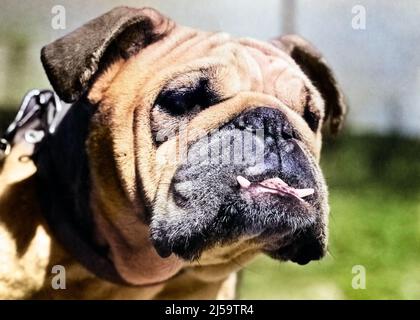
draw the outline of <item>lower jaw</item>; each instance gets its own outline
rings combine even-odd
[[[233,273],[237,272],[245,267],[257,257],[261,253],[261,249],[251,249],[247,251],[242,252],[224,260],[220,260],[216,262],[210,263],[210,261],[196,262],[193,263],[185,269],[190,273],[196,278],[206,282],[223,280]]]
[[[251,236],[247,237],[243,237],[240,241],[229,244],[231,245],[218,246],[204,251],[198,259],[190,263],[189,266],[196,267],[220,267],[239,262],[245,263],[249,260],[252,260],[255,256],[261,252],[262,248],[262,244],[257,241],[258,236]]]

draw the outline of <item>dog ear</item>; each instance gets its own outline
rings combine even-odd
[[[286,35],[272,41],[273,44],[288,53],[295,61],[312,82],[319,91],[325,102],[325,123],[329,122],[331,134],[335,134],[339,132],[343,123],[347,108],[341,91],[337,83],[332,71],[321,54],[311,43],[299,36],[295,35]]]
[[[117,7],[101,16],[94,19],[67,35],[43,47],[41,51],[41,60],[49,80],[54,89],[61,99],[69,103],[78,100],[87,90],[91,84],[98,70],[102,69],[101,64],[108,60],[119,56],[125,59],[136,53],[142,48],[160,39],[170,32],[173,27],[174,23],[153,9],[147,8],[138,9],[126,7]]]

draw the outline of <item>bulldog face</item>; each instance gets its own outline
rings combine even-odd
[[[188,75],[175,86],[163,85],[152,107],[152,136],[159,163],[159,179],[153,203],[151,230],[152,239],[160,255],[165,258],[173,253],[187,260],[199,258],[202,251],[217,246],[242,241],[260,245],[262,250],[279,259],[290,259],[302,264],[314,259],[319,259],[324,253],[326,241],[326,218],[328,214],[327,194],[323,176],[317,164],[319,131],[324,111],[321,99],[316,91],[308,89],[311,85],[303,74],[287,75],[286,81],[293,80],[298,92],[294,92],[296,100],[287,105],[279,99],[291,91],[281,92],[283,79],[277,74],[288,73],[287,69],[295,67],[290,60],[281,61],[281,55],[277,61],[284,70],[278,70],[273,78],[277,83],[270,83],[271,79],[263,79],[254,86],[262,88],[276,87],[275,91],[252,91],[252,86],[246,87],[252,81],[244,76],[254,73],[255,69],[246,71],[242,77],[234,76],[239,91],[226,96],[212,88],[224,88],[226,78],[216,79],[202,71],[197,79]],[[233,76],[237,70],[237,66],[226,61],[225,56],[215,57],[206,49],[206,55],[198,58],[218,61],[211,71],[218,75],[217,67],[228,68]],[[246,46],[230,38],[225,45],[240,50],[247,60],[253,59]],[[258,65],[262,74],[273,71],[271,64]],[[189,132],[198,128],[202,131],[197,136],[189,140]],[[215,111],[222,116],[217,121],[210,118]],[[306,108],[314,116],[308,119],[304,118]],[[245,93],[250,100],[234,99]],[[201,119],[201,124],[192,124]]]
[[[56,62],[57,51],[51,47],[44,49],[43,60],[52,83],[63,98],[73,102],[84,94],[97,109],[92,120],[90,137],[87,143],[93,183],[93,200],[101,236],[110,244],[114,260],[122,273],[129,274],[146,256],[157,265],[167,262],[166,269],[156,279],[161,280],[180,269],[179,265],[212,264],[215,260],[226,262],[243,254],[265,252],[275,259],[290,260],[303,264],[323,256],[326,250],[328,206],[326,186],[318,164],[321,145],[321,130],[324,123],[331,118],[331,129],[338,129],[344,113],[342,98],[330,70],[315,49],[307,42],[296,36],[288,36],[269,42],[235,38],[227,34],[204,32],[176,25],[152,9],[117,8],[82,28],[95,28],[112,20],[118,32],[109,39],[88,44],[89,56],[96,59],[86,67],[86,58],[68,71],[77,78],[62,82]],[[63,37],[59,48],[66,48],[76,37]],[[121,23],[121,17],[134,16],[130,23]],[[82,29],[76,36],[85,37],[86,29]],[[141,259],[133,259],[140,252]]]

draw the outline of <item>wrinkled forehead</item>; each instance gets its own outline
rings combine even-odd
[[[129,72],[137,72],[136,76],[128,77],[132,79],[138,78],[140,82],[150,81],[151,74],[156,81],[151,91],[159,91],[163,87],[169,89],[180,89],[191,86],[204,79],[208,81],[209,86],[223,98],[229,98],[241,91],[261,92],[277,98],[287,106],[298,112],[302,113],[309,96],[320,96],[310,81],[290,56],[280,49],[269,43],[247,38],[236,38],[226,33],[219,32],[215,33],[205,32],[181,26],[177,26],[170,34],[160,41],[147,47],[139,53],[128,63],[125,69]],[[322,112],[323,104],[319,103],[318,107]]]
[[[253,90],[265,93],[269,95],[274,96],[287,106],[300,113],[304,110],[310,96],[315,96],[316,100],[320,100],[320,96],[312,83],[289,55],[280,49],[271,44],[248,38],[233,40],[244,49],[244,55],[249,57],[250,64],[247,69],[248,75],[254,79],[255,87]],[[323,109],[323,104],[319,102],[318,108]]]

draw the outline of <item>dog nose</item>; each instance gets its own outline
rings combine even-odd
[[[275,139],[281,139],[286,140],[290,139],[295,138],[295,134],[293,129],[289,122],[285,118],[284,114],[279,110],[275,108],[269,107],[257,107],[238,116],[233,122],[234,125],[237,129],[254,131],[259,130],[263,130],[265,136],[271,137]]]
[[[265,150],[261,153],[256,153],[255,161],[255,165],[248,166],[243,172],[246,177],[252,179],[268,172],[275,172],[279,170],[285,174],[293,175],[293,173],[303,169],[299,167],[299,163],[306,163],[306,157],[302,149],[298,146],[299,136],[296,130],[283,112],[277,108],[263,106],[254,108],[243,113],[236,117],[232,122],[237,130],[257,132],[257,130],[262,130],[262,135],[259,133],[255,134],[258,140],[262,141]],[[244,139],[244,144],[249,141]],[[254,160],[251,156],[250,160]]]

